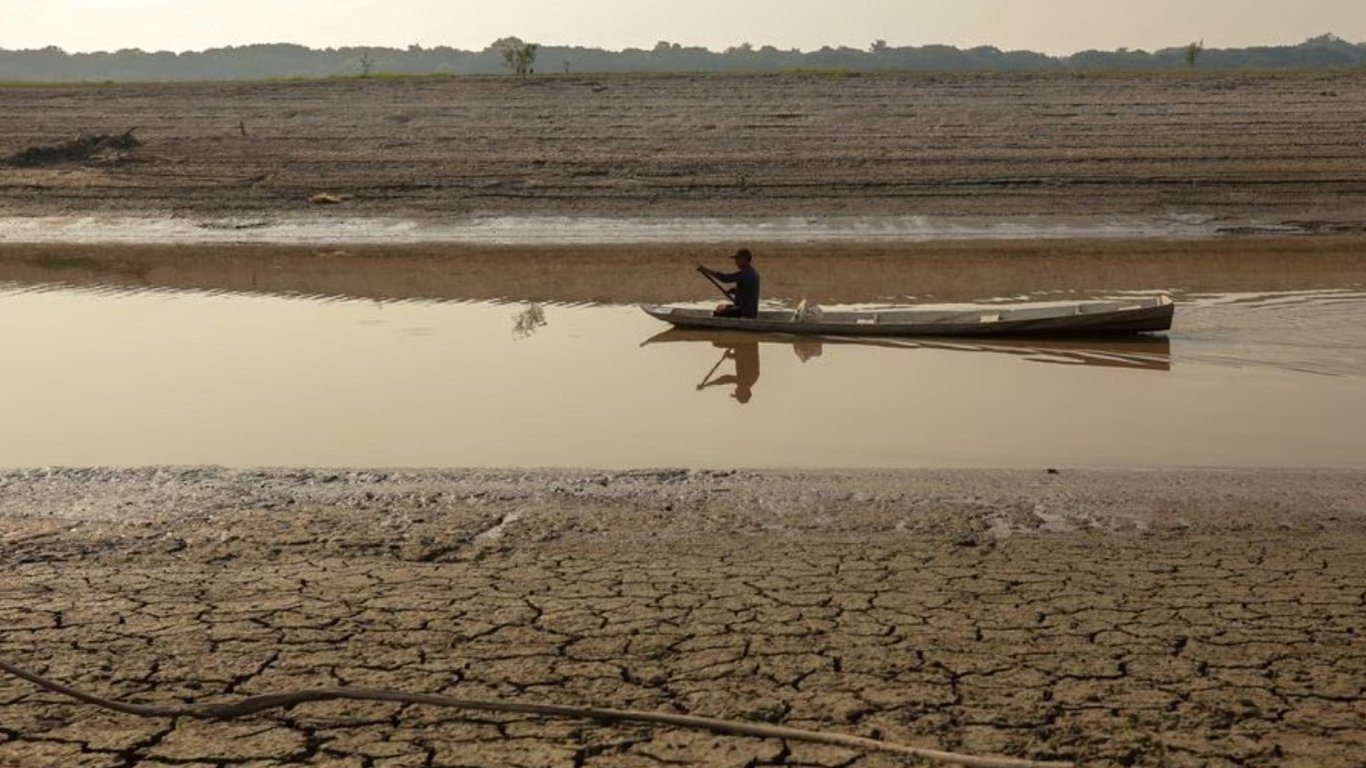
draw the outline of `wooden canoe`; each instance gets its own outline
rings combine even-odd
[[[1129,300],[1083,302],[1060,305],[1021,307],[988,307],[972,309],[924,309],[906,308],[822,311],[818,316],[804,315],[798,310],[778,309],[761,310],[756,319],[714,317],[711,309],[670,305],[641,305],[645,312],[678,328],[740,330],[791,334],[841,336],[1075,336],[1122,335],[1168,331],[1174,317],[1174,304],[1168,296],[1159,296]]]

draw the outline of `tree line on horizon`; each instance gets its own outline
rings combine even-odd
[[[1366,43],[1356,44],[1327,33],[1296,45],[1209,49],[1193,44],[1157,50],[1084,51],[1060,57],[1029,51],[1006,51],[990,46],[962,49],[945,45],[894,47],[879,39],[865,49],[827,47],[810,51],[743,44],[719,51],[662,41],[650,49],[627,48],[619,51],[574,46],[530,45],[535,54],[533,71],[518,74],[831,71],[866,72],[889,71],[1034,72],[1100,71],[1345,69],[1366,67]],[[444,47],[350,47],[315,49],[293,44],[259,44],[183,52],[128,50],[71,54],[57,47],[23,50],[0,50],[0,82],[250,80],[254,79],[436,74],[459,75],[495,74],[509,71],[509,47],[528,44],[512,36],[496,41],[480,52]]]

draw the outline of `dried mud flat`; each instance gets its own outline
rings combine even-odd
[[[510,78],[385,79],[262,83],[92,85],[0,88],[6,118],[0,158],[85,133],[120,134],[133,127],[142,146],[80,162],[0,168],[0,217],[118,214],[223,218],[319,214],[309,200],[323,192],[337,200],[326,215],[365,217],[541,216],[963,216],[1005,220],[1022,216],[1195,216],[1238,227],[1249,221],[1359,230],[1366,217],[1366,157],[1359,130],[1366,117],[1366,77],[1359,73],[1167,75],[712,75]]]
[[[279,690],[342,684],[477,697],[692,713],[873,736],[920,746],[1107,766],[1358,766],[1366,749],[1366,578],[1359,567],[1366,543],[1361,507],[1366,477],[1356,472],[988,472],[814,473],[714,472],[356,472],[238,471],[201,469],[13,471],[0,476],[4,581],[0,585],[0,656],[81,688],[143,702],[205,701]],[[320,702],[230,722],[144,720],[97,711],[11,678],[0,679],[0,764],[18,766],[425,766],[896,765],[839,749],[632,725],[613,726],[377,703]]]

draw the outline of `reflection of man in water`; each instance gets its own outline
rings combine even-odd
[[[714,346],[726,349],[725,358],[733,359],[735,363],[735,373],[704,382],[698,386],[698,390],[710,386],[734,384],[736,390],[730,395],[742,404],[749,402],[752,396],[752,389],[760,375],[759,345],[757,341],[751,342],[714,342]]]

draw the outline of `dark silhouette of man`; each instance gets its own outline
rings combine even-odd
[[[736,272],[724,273],[699,265],[698,270],[715,279],[728,284],[734,284],[735,288],[726,290],[732,299],[732,303],[719,305],[714,311],[714,315],[720,317],[735,317],[752,319],[757,317],[760,291],[760,276],[752,264],[752,253],[746,248],[740,248],[733,256],[736,266]]]
[[[758,342],[713,342],[714,346],[726,349],[725,358],[733,359],[736,372],[732,375],[725,375],[705,382],[698,386],[698,390],[711,386],[734,384],[735,388],[730,396],[742,404],[749,402],[752,396],[752,390],[760,375],[760,355]]]

